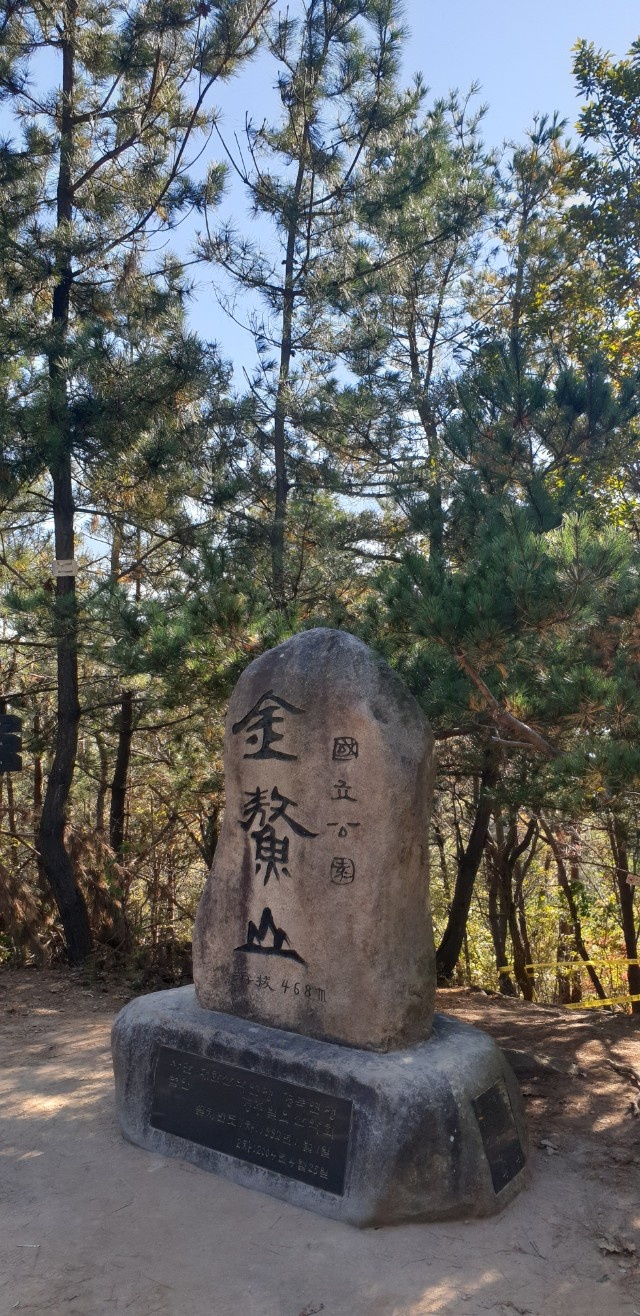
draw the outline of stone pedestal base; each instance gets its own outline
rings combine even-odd
[[[501,1051],[485,1033],[438,1014],[429,1040],[407,1050],[381,1054],[319,1041],[201,1008],[191,987],[139,997],[124,1008],[114,1022],[112,1039],[118,1116],[123,1133],[131,1142],[162,1155],[175,1155],[240,1184],[357,1226],[486,1215],[499,1211],[523,1187],[527,1142],[522,1103],[517,1083]]]

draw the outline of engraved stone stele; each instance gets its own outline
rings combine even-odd
[[[199,907],[194,936],[194,986],[165,991],[130,1001],[114,1021],[112,1040],[118,1118],[126,1138],[161,1155],[175,1155],[245,1186],[356,1226],[493,1214],[509,1203],[526,1181],[527,1136],[520,1090],[504,1055],[487,1034],[433,1012],[435,966],[428,898],[427,842],[434,741],[419,707],[390,668],[354,637],[329,629],[305,632],[254,661],[240,678],[229,705],[225,740],[226,819]]]
[[[423,1040],[430,1032],[435,988],[435,963],[428,893],[428,832],[433,773],[433,736],[417,703],[391,669],[358,639],[336,630],[316,629],[299,635],[256,659],[240,677],[228,708],[225,738],[225,817],[213,865],[197,914],[193,947],[195,990],[202,1006],[353,1046],[387,1050]]]

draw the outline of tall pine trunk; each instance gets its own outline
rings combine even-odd
[[[607,993],[594,966],[588,962],[590,958],[583,936],[581,920],[573,888],[569,879],[561,848],[552,829],[545,820],[541,819],[542,830],[553,854],[556,864],[559,885],[567,903],[573,929],[574,940],[577,952],[581,959],[585,962],[585,966],[599,999],[606,999]]]
[[[494,804],[492,793],[498,779],[498,768],[496,760],[488,754],[481,776],[479,794],[475,816],[467,844],[459,857],[455,886],[446,929],[436,953],[437,974],[439,979],[446,981],[452,977],[462,949],[475,881],[482,857],[488,828]]]
[[[415,405],[428,445],[428,482],[427,501],[429,517],[428,525],[429,541],[429,561],[441,574],[444,568],[444,516],[437,425],[429,395],[433,375],[435,346],[441,319],[442,306],[449,274],[454,260],[449,263],[447,274],[441,289],[441,295],[426,353],[426,361],[422,366],[418,340],[416,306],[412,305],[408,316],[407,331],[412,385],[415,392]]]
[[[628,848],[628,834],[625,822],[618,814],[612,814],[608,821],[608,832],[615,865],[623,934],[627,959],[630,961],[638,959],[638,939],[634,911],[634,887],[627,882],[629,871]],[[628,963],[627,970],[629,993],[633,996],[640,996],[640,968],[637,963]],[[632,1012],[640,1015],[640,1000],[633,1000],[632,1005]]]
[[[556,973],[558,998],[561,1004],[579,1003],[582,999],[582,987],[580,970],[570,965],[567,942],[571,932],[571,922],[562,914],[558,923],[558,935],[556,957],[557,969]]]
[[[497,848],[487,846],[486,860],[487,870],[488,908],[489,925],[493,943],[499,980],[499,990],[503,995],[516,996],[517,992],[509,971],[506,967],[508,920],[508,913],[505,905],[503,887],[500,877],[500,867]]]
[[[91,931],[86,903],[65,844],[67,809],[76,761],[79,718],[77,642],[77,603],[74,576],[57,576],[54,608],[57,666],[57,724],[54,756],[44,797],[39,830],[39,852],[62,921],[69,962],[81,963],[91,951]],[[53,513],[56,559],[74,559],[74,511],[69,414],[64,359],[68,327],[72,270],[68,247],[73,210],[72,170],[73,166],[73,111],[76,2],[68,0],[65,29],[62,40],[63,78],[61,109],[61,137],[57,197],[57,234],[68,250],[61,260],[53,296],[51,346],[49,353],[49,421],[52,458],[50,470],[53,489]]]
[[[120,722],[116,758],[111,788],[109,838],[111,847],[118,861],[122,863],[126,812],[127,781],[129,769],[133,731],[133,691],[123,689],[121,697]]]
[[[271,535],[272,581],[274,600],[277,608],[282,612],[286,606],[286,523],[289,486],[287,467],[286,440],[286,424],[289,400],[288,395],[292,353],[295,297],[294,278],[296,243],[299,219],[300,200],[306,167],[308,128],[305,124],[293,197],[292,211],[288,226],[285,261],[279,374],[275,401],[273,435],[275,474],[275,490],[274,513]]]
[[[534,981],[526,967],[531,961],[531,953],[526,926],[522,912],[518,907],[519,889],[514,890],[514,876],[520,856],[527,850],[536,830],[535,820],[530,820],[522,841],[518,841],[518,827],[517,816],[512,817],[505,833],[500,810],[495,810],[496,842],[496,863],[504,910],[506,915],[512,947],[514,976],[525,1000],[532,1001],[534,997]]]

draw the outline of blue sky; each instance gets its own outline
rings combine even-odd
[[[486,136],[492,144],[523,133],[535,113],[557,109],[573,123],[578,111],[571,75],[571,48],[581,36],[621,58],[640,32],[640,6],[636,0],[519,0],[408,0],[405,6],[407,23],[411,30],[407,59],[407,72],[420,68],[436,96],[444,94],[453,86],[465,90],[473,81],[481,82],[483,99],[490,106],[486,121]]]
[[[409,34],[403,75],[407,81],[420,69],[434,99],[456,88],[466,92],[473,83],[480,83],[479,101],[488,105],[484,126],[485,140],[496,148],[506,139],[521,139],[536,114],[558,110],[572,129],[579,111],[571,73],[571,48],[581,36],[620,57],[626,54],[633,40],[640,35],[640,7],[636,0],[534,0],[530,3],[516,0],[405,0],[405,16]],[[277,105],[269,87],[272,76],[268,61],[260,57],[219,93],[225,135],[241,132],[247,110],[256,119]],[[204,337],[217,339],[225,355],[247,366],[253,358],[250,336],[225,316],[214,298],[210,274],[200,271],[197,276],[198,290],[189,315],[193,324]],[[236,187],[231,186],[220,212],[243,227],[248,224],[248,210]]]
[[[483,128],[488,145],[498,148],[505,139],[522,139],[535,114],[558,110],[572,128],[579,111],[571,73],[571,48],[581,36],[621,58],[640,33],[640,6],[637,0],[500,0],[405,0],[405,21],[409,30],[403,74],[406,82],[420,69],[434,99],[456,88],[465,93],[474,82],[480,85],[479,101],[488,106]],[[231,82],[220,87],[217,99],[222,113],[221,125],[226,138],[232,141],[234,130],[241,134],[247,111],[255,119],[278,113],[278,99],[272,89],[273,69],[268,56],[260,55]],[[218,341],[224,355],[233,359],[237,369],[251,364],[254,358],[251,336],[223,313],[214,295],[212,271],[199,266],[193,274],[196,286],[189,313],[191,323],[203,337]],[[257,233],[240,189],[231,183],[220,210],[221,216],[232,219],[243,231]],[[169,245],[186,257],[193,242],[193,226],[187,223],[171,236]],[[6,112],[0,115],[0,128],[8,128]],[[214,138],[214,155],[219,152]]]

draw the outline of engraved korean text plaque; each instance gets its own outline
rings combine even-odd
[[[150,1126],[340,1196],[343,1195],[352,1108],[351,1101],[184,1051],[162,1046],[158,1049]]]
[[[504,1081],[500,1080],[473,1100],[473,1105],[480,1129],[495,1193],[499,1193],[524,1167],[525,1158],[515,1124],[510,1101]]]

